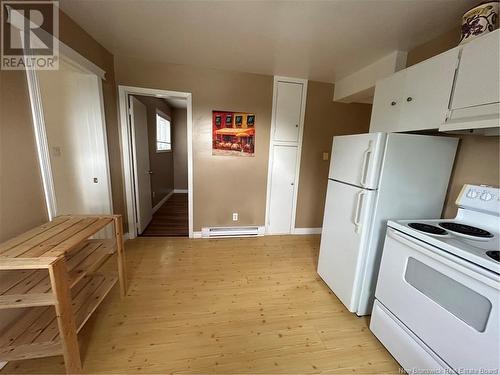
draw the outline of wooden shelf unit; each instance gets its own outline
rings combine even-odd
[[[89,318],[119,279],[122,297],[126,292],[126,276],[121,215],[71,216],[59,216],[52,221],[29,231],[0,245],[0,309],[26,308],[14,321],[0,333],[0,361],[6,361],[60,355],[64,356],[67,373],[77,373],[82,371],[77,334]],[[118,278],[96,272],[115,251],[117,253],[118,271]],[[112,223],[114,230],[114,239],[88,239]]]

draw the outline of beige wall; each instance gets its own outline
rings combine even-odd
[[[188,172],[187,149],[187,110],[182,108],[175,108],[173,112],[173,142],[174,178],[174,189],[188,190]]]
[[[496,186],[500,186],[500,171],[499,152],[500,150],[499,137],[490,137],[470,135],[450,135],[461,138],[450,183],[443,213],[444,217],[448,218],[455,217],[456,211],[455,200],[464,183],[481,184],[486,184]],[[419,46],[408,52],[407,65],[410,66],[456,46],[459,39],[459,29],[453,29],[437,38]]]
[[[333,102],[334,85],[328,83],[309,81],[308,88],[300,172],[296,220],[296,228],[316,228],[322,226],[325,199],[326,195],[328,172],[330,160],[323,161],[323,151],[330,155],[333,137],[337,135],[354,134],[368,132],[372,105],[362,104],[348,104]]]
[[[173,152],[166,152],[156,153],[156,111],[159,110],[172,119],[172,110],[168,104],[162,99],[148,96],[133,95],[146,106],[147,110],[148,141],[149,149],[150,170],[154,173],[151,176],[151,189],[152,205],[154,206],[158,203],[169,193],[174,189],[174,173]]]
[[[239,212],[239,225],[264,225],[265,209],[267,169],[272,100],[273,77],[254,74],[224,71],[162,63],[151,63],[119,56],[115,56],[115,67],[117,83],[125,85],[188,92],[193,93],[193,134],[194,230],[198,231],[205,226],[233,225],[232,212]],[[212,156],[211,143],[211,117],[213,109],[256,113],[256,156],[247,158]]]
[[[46,221],[47,215],[40,172],[38,165],[36,147],[31,116],[30,105],[25,75],[22,71],[0,71],[0,207],[0,243],[8,239]]]

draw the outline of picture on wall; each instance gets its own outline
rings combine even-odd
[[[251,113],[246,113],[222,111],[212,111],[212,134],[213,140],[212,151],[212,155],[225,156],[254,156],[255,142],[255,114]]]

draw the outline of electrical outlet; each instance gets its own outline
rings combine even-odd
[[[233,216],[233,221],[238,221],[238,213],[233,213],[232,218]]]

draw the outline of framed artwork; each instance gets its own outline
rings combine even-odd
[[[222,111],[212,111],[212,155],[223,156],[230,156],[253,157],[255,148],[255,115],[252,113],[246,113]]]

